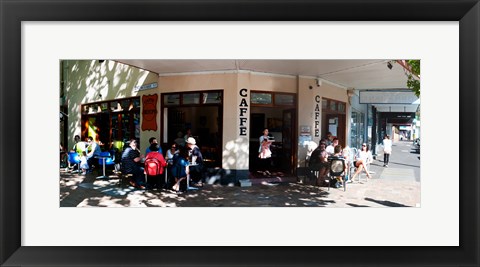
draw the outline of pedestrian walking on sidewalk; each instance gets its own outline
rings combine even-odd
[[[388,167],[389,159],[392,152],[392,139],[391,141],[389,135],[385,135],[384,140],[383,138],[384,156],[384,167]]]

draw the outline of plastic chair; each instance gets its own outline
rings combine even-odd
[[[72,171],[72,173],[79,172],[80,170],[79,166],[80,162],[80,158],[77,152],[69,152],[68,155],[68,161],[75,166],[75,165],[77,166],[77,170]]]
[[[364,171],[369,173],[370,174],[374,173],[375,172],[370,171],[370,165],[373,160],[372,161],[372,156],[371,153],[367,162],[364,162],[365,169]],[[367,182],[368,182],[368,177],[363,171],[358,174],[358,180],[360,183],[360,179],[361,181],[363,175],[365,175],[364,180]],[[353,168],[352,172],[353,172],[352,176],[357,171],[357,167],[354,165],[353,164]],[[356,158],[358,151],[359,150],[355,149],[355,159],[354,163],[356,160]]]
[[[111,156],[110,152],[106,151],[100,153],[100,157],[108,157],[104,159],[105,161],[105,167],[115,165],[114,157]],[[98,164],[103,167],[103,160],[102,158],[98,158]]]
[[[328,187],[328,191],[332,183],[331,182],[332,180],[336,180],[337,177],[340,177],[343,185],[344,191],[346,191],[346,187],[345,174],[346,169],[345,159],[343,158],[335,157],[331,157],[328,159],[329,163],[329,172],[327,177]]]

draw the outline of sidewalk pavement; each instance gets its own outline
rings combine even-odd
[[[73,174],[60,170],[60,207],[67,207],[339,207],[420,207],[420,162],[419,155],[412,150],[412,141],[402,141],[394,143],[390,164],[388,168],[383,167],[383,155],[379,156],[371,165],[370,169],[373,179],[366,181],[364,173],[361,181],[348,184],[345,192],[340,188],[317,187],[313,185],[314,181],[310,181],[304,177],[293,178],[294,182],[255,182],[249,187],[214,185],[207,184],[200,188],[179,194],[168,190],[142,190],[131,187],[121,188],[118,184],[118,179],[113,175],[108,179],[96,180],[97,173],[83,175]]]

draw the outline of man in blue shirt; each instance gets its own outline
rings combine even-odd
[[[152,144],[158,144],[157,139],[155,137],[151,137],[149,140],[149,144],[150,144],[147,148],[145,152],[145,156],[146,155],[150,152],[151,152],[150,147]],[[158,153],[163,154],[162,148],[159,145],[158,148]]]

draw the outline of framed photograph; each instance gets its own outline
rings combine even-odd
[[[479,243],[479,175],[477,166],[479,159],[479,91],[480,5],[477,0],[457,1],[436,0],[382,1],[272,1],[132,1],[95,1],[91,0],[69,1],[14,1],[0,0],[1,11],[0,90],[0,265],[7,266],[313,266],[480,266]],[[459,203],[459,207],[436,206],[425,199],[430,195],[422,193],[422,207],[413,209],[418,216],[412,218],[412,210],[396,209],[396,217],[408,213],[408,221],[426,217],[424,211],[433,209],[439,214],[458,220],[458,228],[441,228],[442,221],[429,223],[429,237],[416,229],[401,229],[401,225],[381,225],[382,219],[358,222],[360,208],[322,213],[318,210],[298,208],[278,208],[273,211],[276,215],[271,221],[264,214],[272,214],[271,208],[239,209],[168,209],[161,220],[142,209],[87,208],[79,209],[64,208],[58,218],[58,187],[51,188],[51,184],[58,183],[58,169],[51,170],[49,158],[49,140],[58,141],[47,114],[58,114],[58,107],[45,100],[56,94],[59,59],[82,58],[94,59],[120,57],[124,47],[138,51],[137,58],[155,57],[159,49],[179,56],[166,48],[169,42],[160,43],[156,33],[131,30],[151,27],[150,22],[166,22],[160,26],[165,32],[174,31],[193,40],[180,51],[183,58],[210,58],[208,52],[228,59],[233,53],[240,58],[250,58],[249,45],[267,43],[259,57],[266,58],[273,57],[268,51],[280,51],[285,59],[297,44],[334,43],[339,39],[323,37],[324,32],[296,32],[300,27],[309,28],[308,22],[326,22],[328,26],[336,23],[343,27],[382,25],[386,32],[406,26],[400,22],[457,27],[459,47],[459,62],[441,67],[450,70],[453,79],[459,79],[459,93],[452,93],[455,109],[451,113],[460,115],[446,118],[438,125],[444,129],[444,124],[459,125],[441,132],[429,131],[440,146],[445,142],[455,155],[453,160],[458,169],[441,170],[444,164],[423,157],[422,170],[426,169],[426,189],[435,192],[435,181],[446,181],[459,184],[459,193],[454,190],[440,197],[446,202]],[[194,42],[210,33],[202,30],[207,25],[221,28],[222,32],[243,31],[239,38],[218,39],[223,48],[191,49],[205,42]],[[179,237],[161,241],[164,231],[171,233],[180,230],[168,224],[170,218],[203,220],[208,226],[205,231],[183,232]],[[362,57],[369,48],[361,47],[362,40],[379,38],[380,33],[359,30],[348,36],[349,49],[342,51],[346,58]],[[342,213],[341,220],[352,220],[352,229],[334,229],[338,235],[329,235],[330,240],[322,240],[327,245],[317,246],[309,238],[322,238],[323,224],[339,218],[331,214]],[[273,36],[264,23],[270,25],[281,24],[280,37],[271,43],[260,38],[254,40],[242,26],[262,26],[257,36]],[[33,42],[39,35],[48,40],[39,30],[52,25],[55,42],[50,46]],[[408,36],[399,35],[397,39],[376,39],[375,47],[390,53],[389,46]],[[30,61],[37,55],[28,48],[41,45],[43,60],[32,72]],[[395,233],[409,230],[420,234],[408,240],[397,240]],[[27,204],[37,201],[43,203],[44,199],[56,199],[57,206],[49,203],[33,210]],[[445,54],[458,52],[437,43],[427,47]],[[448,235],[457,241],[446,244],[439,238],[437,244],[432,236]],[[283,46],[285,32],[295,37],[291,47]],[[428,81],[446,79],[432,75],[428,70],[422,73]],[[34,188],[24,183],[33,178],[44,184]],[[39,166],[24,164],[27,158],[45,162]],[[310,126],[302,126],[301,133],[310,133]],[[380,232],[384,243],[368,242],[377,239]],[[111,232],[120,223],[126,230]],[[422,137],[422,150],[430,141]],[[321,217],[309,215],[312,211],[326,215]],[[143,227],[150,222],[160,227]],[[48,52],[54,50],[55,56],[49,59]],[[279,121],[270,121],[272,127],[278,126]],[[416,222],[408,222],[409,226],[415,227]],[[353,241],[348,233],[355,233]],[[412,58],[423,55],[412,53]],[[449,174],[460,179],[449,179]],[[78,43],[89,44],[79,48]],[[54,242],[60,236],[63,242]],[[447,105],[435,108],[448,109]],[[429,177],[430,172],[439,175]]]

